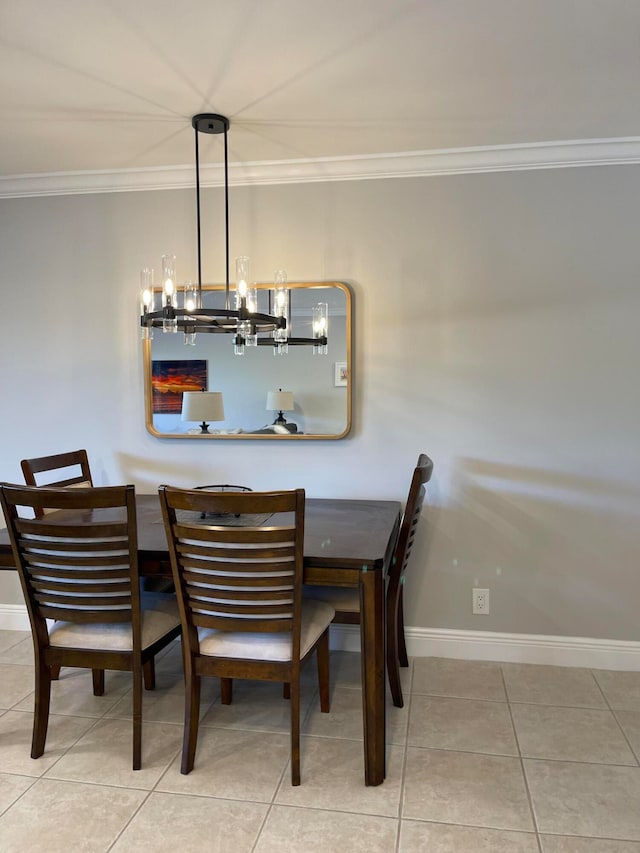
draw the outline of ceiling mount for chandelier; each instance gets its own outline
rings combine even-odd
[[[184,344],[195,345],[197,333],[219,333],[232,335],[235,354],[242,355],[246,346],[272,346],[276,354],[287,353],[289,345],[308,345],[313,347],[313,353],[327,354],[328,303],[318,303],[312,310],[312,337],[295,337],[291,335],[290,312],[290,297],[285,270],[275,271],[273,289],[269,291],[269,303],[267,312],[258,311],[258,287],[251,281],[249,258],[245,256],[236,258],[236,277],[233,308],[229,271],[229,249],[228,156],[227,135],[230,124],[226,117],[215,113],[204,113],[193,116],[191,124],[195,132],[197,242],[198,280],[185,282],[180,294],[176,279],[176,255],[164,254],[162,260],[161,307],[155,308],[154,270],[145,267],[141,272],[140,320],[143,338],[153,338],[153,328],[160,328],[166,333],[184,332]],[[225,254],[225,292],[224,307],[207,305],[205,297],[208,293],[202,286],[199,133],[224,134]]]

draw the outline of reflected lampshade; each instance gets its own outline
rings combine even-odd
[[[181,417],[183,421],[201,422],[201,432],[209,432],[207,426],[209,422],[225,420],[222,392],[212,391],[200,391],[198,392],[184,392],[183,396]]]
[[[267,395],[266,410],[279,412],[274,423],[282,425],[287,423],[282,412],[287,411],[294,411],[294,405],[293,392],[280,389],[277,391],[270,391]]]
[[[294,411],[294,405],[293,392],[289,391],[282,391],[281,389],[278,391],[272,391],[268,392],[267,397],[266,409],[273,411]]]

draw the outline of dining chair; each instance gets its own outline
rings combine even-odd
[[[21,466],[26,485],[31,486],[70,487],[75,488],[93,486],[87,452],[84,448],[52,455],[21,460]],[[94,695],[102,695],[99,684],[104,684],[104,676],[98,672],[94,672]],[[53,480],[46,476],[40,483],[35,475],[66,470],[66,475]],[[37,518],[41,518],[52,510],[46,508],[36,508],[34,511]],[[52,671],[52,680],[58,680],[60,675],[60,667],[54,667]],[[67,469],[75,469],[74,473]]]
[[[25,482],[28,486],[75,487],[93,486],[88,457],[85,449],[29,459],[24,459],[20,462]],[[53,481],[47,478],[47,482],[38,482],[36,475],[64,469],[75,469],[76,474],[68,470],[65,477]],[[42,518],[48,510],[40,507],[35,510],[37,517]]]
[[[430,480],[433,469],[433,461],[425,454],[421,452],[414,470],[398,536],[386,578],[386,657],[387,671],[393,703],[396,707],[404,707],[399,667],[408,667],[404,625],[404,606],[403,601],[405,575],[425,497],[425,486]],[[335,611],[334,622],[340,624],[360,624],[360,598],[358,589],[306,585],[304,589],[304,596],[313,600],[324,600],[331,604]]]
[[[52,667],[66,666],[92,669],[96,693],[96,677],[104,679],[104,669],[131,671],[133,676],[133,770],[141,769],[142,669],[153,664],[154,655],[180,634],[181,627],[175,600],[160,596],[141,597],[139,587],[135,494],[133,485],[76,489],[23,486],[4,484],[0,486],[0,498],[30,620],[35,656],[35,703],[31,758],[38,758],[44,753],[48,724]],[[23,510],[36,511],[44,508],[57,511],[24,519]]]
[[[329,660],[328,629],[334,615],[333,607],[323,602],[302,601],[305,494],[303,489],[269,492],[213,492],[161,486],[159,492],[183,631],[186,701],[181,773],[186,774],[193,770],[198,732],[201,676],[218,676],[221,680],[222,704],[230,704],[232,679],[243,678],[291,684],[291,785],[300,785],[300,669],[316,649],[321,712],[329,713]],[[242,525],[230,518],[237,515],[243,519]],[[223,516],[230,517],[226,525]]]

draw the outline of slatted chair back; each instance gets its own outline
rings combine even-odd
[[[293,636],[293,657],[299,656],[303,554],[305,492],[301,489],[283,492],[211,492],[204,490],[184,490],[162,485],[160,496],[169,542],[173,574],[184,626],[188,624],[190,637],[198,627],[237,632],[291,632]],[[247,524],[225,525],[210,516],[243,516]],[[265,524],[252,523],[252,518],[266,516],[271,516]]]
[[[1,499],[34,634],[41,643],[47,644],[47,619],[86,624],[132,622],[134,647],[140,644],[140,608],[138,578],[135,492],[133,486],[123,486],[74,489],[3,485]],[[18,508],[32,509],[36,518],[23,518]],[[38,517],[38,511],[44,508],[63,511]],[[84,518],[78,521],[78,510],[83,510]]]
[[[425,486],[430,480],[433,469],[433,461],[425,454],[421,452],[413,474],[396,546],[389,570],[390,578],[401,579],[406,570],[410,557],[421,512],[423,507],[426,491]]]
[[[22,460],[21,466],[25,482],[28,486],[71,487],[91,487],[93,483],[87,453],[84,449],[64,453]],[[47,476],[43,478],[36,476],[42,474],[46,475],[55,471],[64,471],[64,476],[59,476],[55,479]],[[36,517],[43,517],[52,508],[40,507],[36,511]]]
[[[413,473],[411,483],[397,542],[388,572],[386,603],[387,642],[386,647],[387,669],[393,702],[396,707],[403,707],[403,699],[399,668],[408,666],[404,626],[403,584],[406,571],[414,544],[418,524],[424,503],[426,483],[430,480],[433,469],[433,462],[426,454],[421,453]]]

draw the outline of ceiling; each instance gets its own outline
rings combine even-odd
[[[192,114],[205,111],[219,112],[230,117],[229,160],[241,162],[364,155],[550,141],[640,136],[638,85],[640,78],[640,2],[634,0],[276,0],[0,0],[0,175],[162,167],[193,162]],[[204,138],[202,162],[220,160],[219,137]]]

